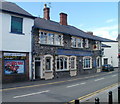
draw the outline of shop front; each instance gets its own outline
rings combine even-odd
[[[3,58],[2,63],[3,61],[2,68],[2,79],[3,83],[13,82],[17,82],[27,80],[29,79],[29,54],[27,53],[21,53],[15,52],[17,53],[11,52],[3,52]]]

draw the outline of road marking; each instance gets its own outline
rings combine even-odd
[[[118,76],[116,75],[112,75],[112,77]]]
[[[81,84],[74,84],[76,85],[67,86],[67,88],[74,87],[79,85]]]
[[[13,90],[26,88],[37,87],[48,85],[56,84],[61,83],[73,81],[83,79],[95,77],[100,76],[102,75],[93,75],[94,76],[80,78],[77,78],[70,80],[61,81],[49,83],[41,84],[33,85],[29,85],[25,86],[17,87],[10,88],[0,89],[0,91],[6,91]],[[111,73],[113,72],[110,72],[106,74],[101,74],[104,75],[106,75]]]
[[[30,96],[38,94],[43,94],[41,93],[49,92],[51,90],[48,90],[44,91],[33,93],[23,95],[12,97],[15,98],[19,98],[23,97]]]
[[[86,82],[83,82],[83,83],[71,85],[66,87],[67,88],[74,87],[80,85],[86,84]]]
[[[102,78],[100,78],[93,81],[99,81],[105,79],[104,77]]]
[[[100,93],[113,87],[118,86],[118,83],[115,83],[115,84],[108,86],[104,88],[91,93],[83,96],[77,99],[81,101],[82,99],[82,101],[90,97],[92,97],[98,94],[99,93]],[[68,103],[73,104],[74,104],[75,100],[73,100]]]

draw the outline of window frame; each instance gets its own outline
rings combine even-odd
[[[89,39],[85,39],[85,48],[89,48]]]
[[[55,64],[56,62],[56,69],[55,67],[56,71],[69,71],[69,57],[64,55],[58,55],[60,56],[56,56]],[[64,69],[60,69],[60,64],[61,64],[59,60],[59,69],[57,68],[58,62],[57,64],[58,61],[58,57],[60,61],[60,58],[67,58],[67,63],[66,61],[67,65],[67,69],[62,68]],[[65,67],[65,63],[63,63],[63,67]],[[64,60],[64,62],[65,62],[65,61]]]
[[[83,38],[76,37],[72,36],[71,39],[71,47],[73,48],[83,48]],[[80,40],[80,42],[81,46],[79,47],[78,44],[78,40]],[[73,44],[74,42],[74,46]]]
[[[61,34],[54,33],[45,31],[41,31],[40,29],[39,34],[39,43],[41,44],[50,45],[63,46],[63,35]],[[44,33],[42,34],[46,33],[46,41],[43,43],[41,43],[41,33]],[[61,37],[59,41],[60,44],[57,44],[57,41],[54,39],[58,39],[58,36],[62,36]],[[50,36],[49,34],[52,34],[53,35],[52,40],[52,41],[51,43],[50,39],[51,41]]]
[[[11,17],[11,25],[10,30],[11,28],[10,32],[16,34],[23,34],[23,18],[22,17],[12,16]],[[13,17],[15,19],[18,18],[16,19],[21,19],[21,29],[20,30],[22,31],[18,32],[16,32],[13,28],[12,30],[13,26]],[[15,21],[16,20],[14,20],[14,21]]]
[[[83,57],[83,69],[92,69],[92,57],[88,56],[84,56],[86,57]],[[90,64],[89,62],[90,67],[87,67],[85,66],[86,62],[85,64],[86,59],[91,59],[89,60]]]
[[[76,56],[70,56],[70,71],[72,69],[76,69]],[[71,59],[74,58],[74,68],[71,68]]]

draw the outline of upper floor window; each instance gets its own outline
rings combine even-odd
[[[82,38],[72,37],[71,42],[71,46],[77,48],[83,48],[83,39]]]
[[[23,18],[11,16],[11,32],[14,33],[22,34],[22,29],[23,31],[22,27],[23,29]]]
[[[40,43],[43,44],[57,45],[63,45],[63,35],[56,34],[52,33],[42,32],[40,32]]]
[[[95,41],[95,45],[94,43],[93,48],[95,50],[100,50],[101,45],[99,41]]]
[[[85,39],[85,48],[89,48],[89,40],[87,39]]]

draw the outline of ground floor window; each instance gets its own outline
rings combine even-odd
[[[66,56],[61,56],[57,57],[57,61],[56,59],[57,63],[57,70],[68,70],[68,57]]]
[[[98,69],[101,65],[100,61],[100,57],[97,57],[96,60],[97,67]]]
[[[108,64],[108,58],[104,58],[104,64]]]
[[[70,59],[70,69],[76,69],[76,57],[75,56],[71,56]]]
[[[45,70],[52,70],[53,64],[52,65],[53,61],[53,56],[49,55],[46,55],[45,58]]]
[[[83,57],[83,67],[84,69],[88,69],[92,68],[92,57]]]

